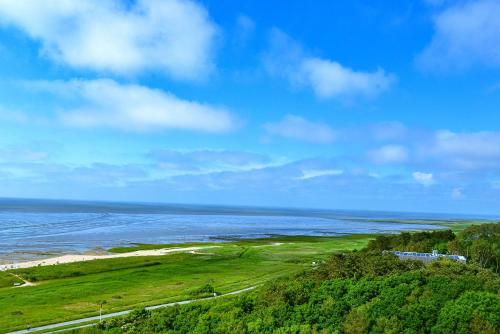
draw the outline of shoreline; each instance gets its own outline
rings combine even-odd
[[[93,244],[92,248],[82,249],[72,249],[62,250],[61,247],[47,248],[38,252],[31,250],[27,252],[20,249],[9,252],[0,253],[0,270],[6,270],[5,268],[13,269],[12,265],[31,262],[42,263],[53,258],[63,258],[67,256],[77,256],[82,257],[82,261],[86,261],[90,258],[101,259],[103,254],[108,255],[112,253],[111,249],[133,247],[133,245],[148,244],[154,245],[166,243],[164,248],[184,248],[183,245],[190,244],[193,246],[206,246],[201,244],[207,244],[265,239],[271,241],[276,237],[280,238],[307,237],[331,238],[352,236],[366,234],[370,235],[400,233],[403,232],[413,232],[429,230],[451,228],[444,222],[439,223],[435,222],[431,223],[425,222],[416,223],[416,221],[377,221],[373,222],[369,221],[361,221],[357,223],[369,224],[372,223],[378,224],[379,223],[394,224],[396,228],[391,230],[386,227],[373,228],[371,231],[323,231],[325,232],[312,231],[300,234],[260,233],[256,234],[254,233],[247,235],[242,234],[212,235],[199,239],[176,241],[178,240],[153,242],[138,240],[126,242],[123,246],[113,246],[113,243],[94,246]],[[401,228],[401,226],[413,225],[413,228]],[[464,226],[468,226],[472,222],[463,222]]]
[[[150,245],[155,246],[163,244],[155,244],[129,243],[128,246],[123,246],[125,249],[130,247],[131,251],[119,252],[116,253],[111,250],[122,247],[114,247],[107,249],[100,247],[81,253],[76,252],[72,253],[56,253],[50,254],[46,253],[47,257],[39,257],[15,259],[0,259],[0,271],[29,268],[39,266],[44,266],[105,259],[141,256],[160,256],[175,252],[186,252],[215,247],[220,247],[223,245],[212,245],[218,243],[222,244],[227,243],[245,241],[266,240],[270,242],[285,238],[346,238],[365,235],[393,234],[393,233],[426,231],[449,228],[448,226],[434,223],[435,224],[425,224],[433,227],[429,229],[420,228],[412,229],[380,230],[373,231],[370,233],[341,233],[331,232],[331,234],[308,234],[300,235],[272,234],[262,235],[261,237],[223,236],[219,236],[209,241],[194,241],[183,243],[178,243],[164,244],[164,247],[138,250],[133,250],[133,245]],[[190,246],[180,247],[184,244],[191,244]],[[400,225],[406,223],[396,222]],[[410,224],[418,225],[413,223]]]
[[[41,266],[47,266],[72,263],[107,259],[131,257],[150,256],[160,256],[178,252],[189,252],[195,254],[199,250],[221,247],[222,246],[210,245],[205,246],[179,247],[165,248],[133,251],[124,253],[87,255],[83,254],[69,254],[38,260],[29,261],[6,264],[0,264],[0,271],[3,271],[17,269],[23,269]]]

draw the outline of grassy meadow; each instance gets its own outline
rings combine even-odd
[[[0,271],[0,288],[11,287],[16,283],[23,283],[23,281],[8,273]]]
[[[373,236],[367,235],[354,235],[338,237],[279,237],[262,239],[230,241],[216,244],[221,247],[202,249],[199,254],[175,253],[163,256],[134,257],[99,260],[61,265],[12,270],[11,272],[37,284],[35,286],[12,288],[13,281],[0,286],[0,308],[2,312],[0,319],[0,332],[4,332],[97,315],[99,310],[99,301],[106,300],[104,309],[105,313],[138,307],[194,298],[198,290],[209,282],[220,294],[259,284],[278,277],[295,273],[311,267],[311,262],[322,260],[334,251],[363,248]],[[142,249],[162,248],[166,245],[136,245],[126,250],[131,251]],[[7,273],[0,273],[0,282],[14,278]],[[124,252],[123,249],[113,251]]]

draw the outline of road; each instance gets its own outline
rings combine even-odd
[[[38,331],[55,329],[59,328],[73,325],[77,325],[88,322],[95,321],[99,321],[100,317],[98,316],[94,316],[85,318],[69,321],[48,325],[7,333],[8,334],[20,334],[33,333]],[[199,301],[203,301],[238,294],[252,290],[257,287],[253,286],[247,288],[231,292],[221,295],[214,297],[210,297],[197,299],[187,300],[145,307],[146,310],[151,310],[178,305],[183,305]],[[123,311],[105,314],[102,315],[102,319],[125,315],[133,311],[131,309]]]

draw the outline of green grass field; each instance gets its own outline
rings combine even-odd
[[[366,245],[371,236],[367,235],[356,235],[341,237],[277,237],[268,239],[240,240],[216,244],[221,247],[202,250],[203,254],[175,253],[163,256],[120,258],[17,270],[11,271],[28,280],[36,282],[36,286],[12,288],[12,283],[7,283],[0,291],[0,332],[5,332],[86,317],[98,314],[100,300],[106,300],[105,312],[112,312],[137,307],[193,298],[193,292],[208,282],[212,284],[218,292],[223,293],[259,284],[273,278],[298,272],[311,267],[311,262],[320,260],[337,250],[360,249]],[[166,245],[137,245],[129,250],[161,248]]]
[[[13,287],[15,283],[23,283],[22,280],[19,279],[8,273],[0,271],[0,288],[11,287]]]

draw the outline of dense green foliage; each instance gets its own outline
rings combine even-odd
[[[379,236],[375,239],[369,242],[368,251],[379,252],[385,250],[393,250],[423,252],[429,252],[434,249],[444,254],[448,253],[466,256],[469,263],[475,263],[485,268],[489,268],[498,273],[500,272],[500,223],[488,223],[490,224],[473,225],[463,230],[456,235],[450,230],[440,230],[431,232],[409,233],[403,233],[396,235]]]
[[[471,262],[476,263],[485,268],[490,268],[497,273],[500,273],[500,223],[494,224],[487,224],[472,226],[459,233],[456,239],[448,244],[448,251],[466,256]]]
[[[382,235],[371,241],[368,246],[368,251],[373,251],[380,252],[384,250],[394,250],[420,252],[430,252],[434,249],[436,249],[442,253],[447,253],[447,243],[455,239],[456,237],[454,233],[450,230],[435,230],[437,231],[427,232],[411,233],[405,232],[394,235]]]
[[[335,254],[314,269],[292,277],[273,280],[257,291],[237,297],[202,302],[152,311],[138,310],[128,316],[109,320],[94,328],[82,329],[80,333],[295,333],[429,333],[437,334],[454,333],[500,333],[500,278],[485,261],[481,262],[473,259],[470,264],[463,264],[445,259],[426,265],[416,261],[401,261],[391,254],[381,255],[380,249],[428,250],[444,244],[447,250],[450,245],[457,244],[472,253],[474,242],[484,240],[488,243],[498,237],[498,227],[491,225],[487,227],[475,226],[465,230],[456,237],[449,231],[440,231],[379,237],[364,250]]]

